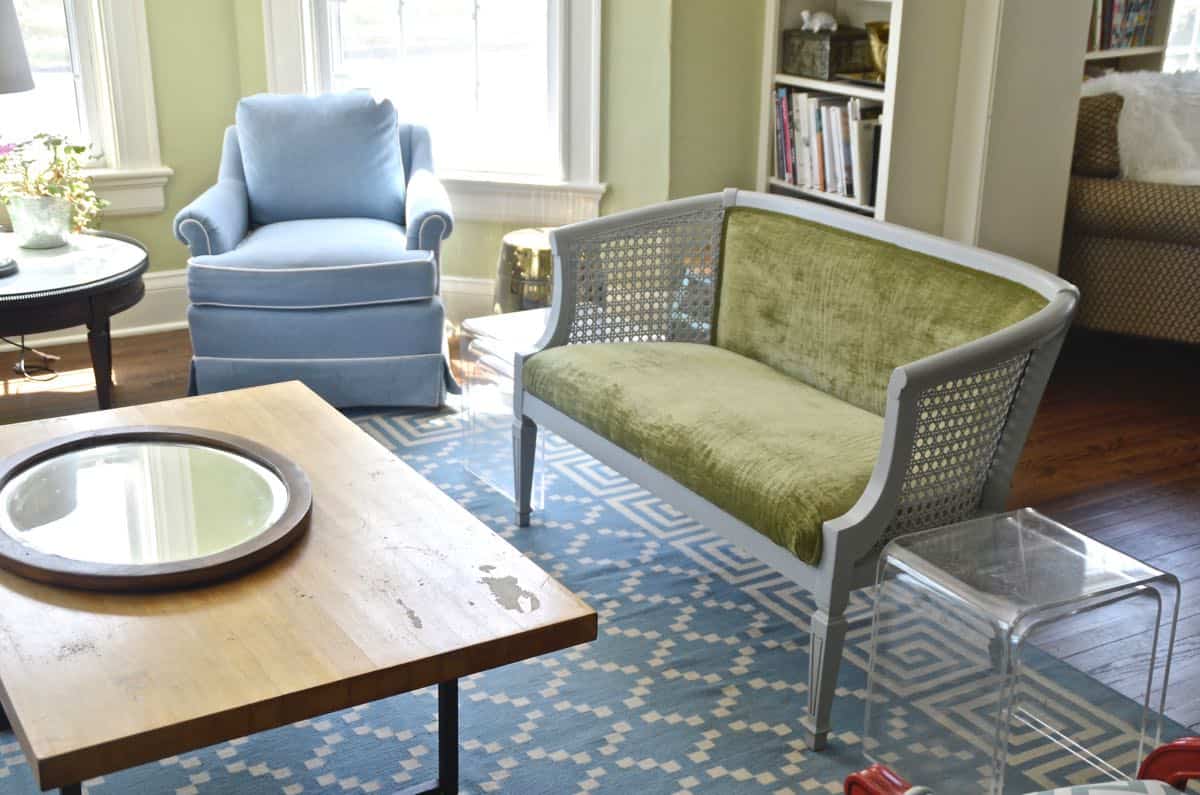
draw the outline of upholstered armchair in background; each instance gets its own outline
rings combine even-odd
[[[1144,181],[1123,176],[1117,127],[1123,110],[1123,97],[1112,92],[1083,98],[1080,104],[1060,268],[1061,274],[1079,287],[1082,294],[1077,324],[1094,330],[1195,344],[1200,344],[1200,186]]]
[[[298,378],[336,406],[390,405],[437,406],[447,390],[456,391],[446,355],[443,306],[439,294],[440,245],[454,227],[448,193],[434,174],[429,133],[421,126],[399,123],[391,102],[378,103],[364,93],[319,96],[255,95],[239,102],[235,125],[227,128],[217,182],[175,216],[174,235],[191,249],[188,264],[189,325],[193,348],[190,389],[193,395]]]

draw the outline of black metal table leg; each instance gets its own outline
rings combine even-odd
[[[459,729],[458,698],[458,683],[456,679],[438,684],[438,714],[439,718],[438,763],[438,777],[433,781],[414,785],[400,791],[397,795],[457,795],[459,780],[459,762],[458,751]]]

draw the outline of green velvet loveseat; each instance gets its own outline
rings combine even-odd
[[[518,356],[514,397],[514,461],[519,525],[527,526],[537,425],[546,426],[791,578],[813,595],[808,710],[802,721],[815,749],[826,742],[851,590],[873,583],[877,552],[892,537],[1003,508],[1015,464],[1077,303],[1076,288],[1053,275],[1009,258],[846,212],[773,195],[727,190],[564,227],[551,234],[555,260],[554,300],[548,330],[535,351]]]

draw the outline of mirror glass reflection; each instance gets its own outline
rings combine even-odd
[[[282,516],[288,497],[286,485],[272,470],[239,455],[199,444],[148,440],[101,444],[64,453],[33,465],[8,481],[0,491],[0,529],[15,540],[43,553],[89,562],[116,564],[153,564],[198,558],[236,546],[262,533]]]

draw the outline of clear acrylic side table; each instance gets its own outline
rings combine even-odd
[[[544,332],[550,310],[544,308],[468,319],[461,324],[459,345],[463,374],[462,410],[466,413],[462,424],[463,464],[467,472],[511,500],[514,496],[512,452],[513,394],[513,361],[517,351],[532,349]],[[535,456],[532,507],[540,511],[544,506],[544,456],[545,432],[539,434]]]
[[[885,763],[911,781],[940,782],[952,778],[984,793],[1023,792],[1134,777],[1141,758],[1159,742],[1179,601],[1179,580],[1028,509],[899,537],[888,544],[880,558],[871,641],[864,750],[871,761]],[[1065,646],[1083,648],[1117,640],[1127,691],[1145,693],[1136,700],[1121,696],[1047,651]]]

